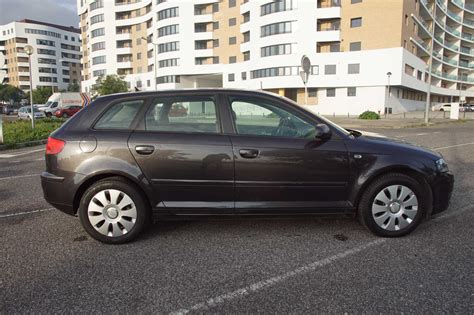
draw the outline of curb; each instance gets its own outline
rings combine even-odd
[[[22,143],[10,144],[0,145],[0,151],[15,149],[21,148],[34,146],[43,145],[47,143],[47,139],[43,139],[45,140],[39,140]]]

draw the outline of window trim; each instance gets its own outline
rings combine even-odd
[[[224,131],[224,127],[222,123],[222,113],[221,109],[219,105],[219,95],[211,93],[209,94],[166,94],[150,97],[148,104],[144,105],[144,110],[140,113],[139,124],[135,130],[145,133],[156,134],[172,134],[195,135],[211,135],[215,136],[220,135],[225,135]],[[158,99],[173,99],[186,98],[209,98],[214,102],[216,111],[216,120],[217,132],[203,132],[175,131],[149,130],[146,130],[146,114],[150,109],[154,105]]]

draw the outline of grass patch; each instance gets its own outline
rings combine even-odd
[[[8,145],[29,142],[31,141],[47,139],[50,134],[64,123],[65,119],[43,119],[35,121],[35,127],[34,131],[31,127],[31,121],[4,121],[3,126],[4,144]]]

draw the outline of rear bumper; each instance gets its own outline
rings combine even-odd
[[[45,200],[54,207],[63,212],[70,215],[75,215],[73,203],[74,199],[74,189],[75,185],[73,180],[65,177],[61,177],[44,171],[41,175],[41,183]]]
[[[436,214],[445,211],[449,206],[454,184],[454,176],[450,171],[445,173],[441,173],[436,176],[433,181],[431,185],[433,196],[433,209],[432,214]]]

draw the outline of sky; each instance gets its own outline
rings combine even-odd
[[[67,26],[73,26],[78,28],[79,19],[77,13],[76,4],[76,0],[0,0],[0,25],[26,18],[56,24]]]

